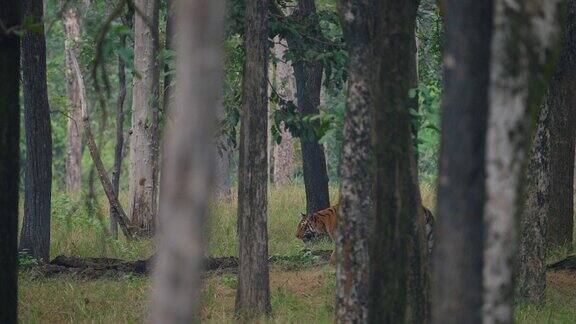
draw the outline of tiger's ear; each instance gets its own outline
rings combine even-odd
[[[303,218],[307,216],[306,215],[305,213],[301,213],[301,217]]]

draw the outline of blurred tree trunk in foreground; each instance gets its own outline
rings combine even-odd
[[[267,157],[268,117],[267,110],[268,88],[267,80],[268,70],[268,34],[267,24],[268,0],[250,0],[246,1],[245,38],[246,59],[244,69],[240,138],[240,145],[238,179],[238,209],[237,232],[239,239],[239,268],[235,310],[240,316],[254,317],[271,312],[269,281],[267,219],[267,186],[268,180]]]
[[[488,124],[486,170],[487,171],[485,213],[484,219],[486,224],[483,281],[484,286],[483,303],[483,323],[513,323],[513,267],[516,250],[517,229],[524,205],[522,192],[524,181],[523,177],[532,136],[532,128],[553,71],[556,55],[562,34],[562,13],[564,8],[562,0],[535,0],[519,2],[503,0],[496,0],[494,8],[494,26],[491,53],[489,97],[489,117]]]
[[[201,292],[201,275],[204,256],[204,221],[208,215],[209,201],[213,176],[215,119],[218,105],[222,105],[221,96],[223,62],[222,58],[224,38],[224,0],[194,0],[177,3],[176,27],[179,31],[178,36],[178,87],[166,137],[159,216],[159,249],[154,271],[151,317],[150,323],[191,323],[200,321],[199,311]]]
[[[19,170],[20,108],[19,104],[20,80],[20,56],[19,37],[14,33],[7,34],[4,30],[9,30],[20,25],[21,9],[21,0],[12,0],[3,2],[0,18],[5,29],[0,31],[0,77],[0,193],[0,254],[0,322],[10,324],[17,323],[17,270],[18,262],[17,245],[18,237]]]
[[[481,323],[482,288],[483,214],[485,191],[485,177],[484,168],[486,125],[488,105],[489,62],[492,19],[492,1],[459,0],[447,0],[442,2],[444,8],[445,32],[444,59],[444,93],[442,103],[441,139],[440,164],[438,190],[438,215],[433,256],[433,279],[432,318],[434,323]]]
[[[550,121],[550,209],[548,221],[547,242],[551,248],[558,246],[565,246],[572,247],[574,223],[574,170],[576,106],[576,5],[574,0],[568,0],[568,10],[562,50],[553,76],[549,87],[547,101],[549,107]]]
[[[133,88],[133,101],[132,124],[130,146],[129,199],[129,215],[138,235],[148,236],[153,234],[156,220],[157,206],[158,152],[158,103],[159,69],[157,57],[159,48],[158,39],[159,0],[137,0],[133,2],[136,8],[134,27],[134,70],[139,75],[134,77]]]
[[[43,10],[43,0],[31,0],[23,2],[22,11],[23,17],[30,19],[30,23],[39,24],[40,28],[26,31],[22,39],[22,72],[25,113],[26,155],[24,209],[25,210],[19,249],[39,260],[49,261],[50,243],[50,233],[52,166],[52,142],[49,104],[48,99],[46,72],[46,42],[44,33]]]

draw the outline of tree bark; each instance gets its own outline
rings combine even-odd
[[[532,148],[526,177],[527,181],[525,210],[520,222],[520,241],[518,254],[516,262],[516,297],[536,303],[543,303],[545,298],[546,278],[546,240],[547,224],[549,213],[549,193],[550,151],[549,144],[550,140],[549,117],[548,106],[544,104],[539,113],[533,147]]]
[[[237,234],[239,238],[239,270],[235,309],[240,314],[249,318],[271,313],[268,260],[267,207],[267,126],[268,122],[267,105],[267,85],[268,62],[267,19],[268,0],[250,0],[246,2],[245,28],[246,26],[245,39],[246,58],[244,70],[240,138],[239,168],[238,181],[238,213]]]
[[[158,92],[159,70],[157,58],[158,48],[158,19],[159,11],[158,0],[135,0],[135,6],[141,14],[135,14],[134,41],[134,68],[138,75],[134,77],[133,92],[133,104],[130,155],[129,200],[129,214],[134,227],[137,228],[138,235],[147,236],[154,234],[157,201],[158,155]]]
[[[166,8],[165,43],[165,49],[168,51],[174,51],[174,38],[175,34],[174,29],[175,8],[174,0],[166,0]],[[172,72],[168,63],[165,63],[163,68],[164,72],[164,81],[163,85],[164,89],[163,94],[163,112],[166,117],[170,109],[170,104],[172,100],[173,87],[172,82]]]
[[[372,165],[373,158],[371,146],[372,118],[375,110],[377,92],[378,70],[373,65],[379,66],[375,48],[381,45],[382,37],[378,30],[378,15],[380,6],[378,1],[344,0],[339,4],[342,24],[350,59],[348,69],[348,95],[344,120],[340,167],[340,193],[336,239],[336,282],[337,286],[336,299],[336,323],[368,323],[370,297],[369,270],[370,263],[368,233],[374,217],[372,207],[370,184],[373,178]]]
[[[291,16],[300,22],[302,30],[307,35],[299,40],[288,38],[288,44],[292,50],[298,54],[296,59],[292,61],[297,90],[297,106],[301,117],[318,114],[323,68],[321,61],[305,57],[305,51],[311,47],[319,39],[323,38],[318,20],[316,16],[316,8],[314,0],[299,0],[298,5]],[[306,195],[306,208],[309,213],[330,207],[326,161],[323,145],[316,139],[303,136],[301,140],[303,167],[303,172]]]
[[[524,173],[532,131],[531,127],[535,122],[532,117],[536,115],[540,107],[553,66],[561,35],[562,0],[551,1],[547,0],[517,1],[497,0],[494,9],[494,26],[491,55],[489,97],[489,114],[487,135],[486,182],[486,199],[484,211],[484,219],[486,224],[483,280],[484,288],[483,323],[511,323],[513,319],[513,286],[512,282],[514,258],[516,251],[516,228],[519,223],[524,203],[522,194]]]
[[[216,129],[215,119],[218,106],[222,104],[221,96],[222,78],[222,58],[224,38],[224,0],[196,0],[178,3],[178,20],[179,74],[177,104],[170,120],[166,142],[159,217],[159,250],[154,270],[151,323],[188,323],[199,322],[199,302],[201,295],[201,273],[203,269],[204,253],[204,220],[208,215],[210,191],[205,189],[212,186],[214,153],[213,136]]]
[[[286,129],[282,123],[279,128],[281,139],[280,143],[274,146],[274,161],[273,174],[274,184],[280,186],[287,184],[291,181],[293,173],[293,153],[292,134]],[[294,83],[293,70],[291,64],[283,59],[288,45],[286,40],[277,36],[275,39],[274,54],[277,60],[275,79],[277,88],[280,96],[284,99],[289,101],[294,100]]]
[[[574,223],[574,158],[575,150],[576,96],[576,6],[573,0],[569,0],[568,11],[562,49],[555,71],[550,84],[547,100],[550,111],[550,202],[550,214],[547,235],[547,241],[550,247],[565,246],[572,248]]]
[[[24,217],[19,249],[26,252],[31,256],[39,260],[49,261],[50,237],[52,154],[52,143],[49,105],[46,78],[46,42],[44,34],[43,11],[43,5],[42,0],[31,0],[23,3],[22,9],[23,17],[27,17],[43,28],[36,31],[26,30],[22,40],[22,60],[23,92],[25,112],[26,156],[24,208]]]
[[[10,324],[17,323],[17,273],[18,262],[17,243],[18,237],[19,169],[20,109],[19,102],[20,80],[20,47],[19,37],[14,33],[6,33],[3,29],[0,33],[0,80],[0,153],[0,193],[0,224],[0,284],[0,322]],[[21,22],[21,2],[18,0],[4,1],[0,15],[0,20],[6,30],[19,26]]]
[[[382,46],[376,49],[381,57],[377,89],[379,95],[374,116],[374,126],[372,135],[376,172],[374,177],[375,217],[372,227],[370,254],[370,275],[371,301],[369,307],[369,321],[377,323],[402,323],[406,318],[408,270],[407,246],[412,225],[423,216],[419,196],[419,189],[414,167],[415,166],[409,105],[409,93],[411,81],[407,73],[413,60],[411,50],[417,9],[419,1],[383,1],[380,13],[381,19]]]
[[[443,1],[445,26],[444,65],[444,93],[442,106],[440,168],[438,195],[438,218],[436,230],[433,263],[433,279],[432,317],[433,323],[481,323],[482,291],[483,213],[485,190],[485,176],[484,169],[486,126],[488,104],[489,62],[492,19],[492,1],[456,0]],[[469,17],[470,12],[476,13]]]
[[[77,13],[74,5],[69,5],[62,15],[65,35],[65,44],[66,72],[68,105],[68,113],[69,117],[67,123],[67,142],[66,165],[66,181],[69,192],[74,196],[78,196],[81,189],[81,171],[82,149],[82,141],[80,107],[78,89],[78,80],[75,79],[75,75],[72,66],[71,59],[68,55],[70,49],[76,50],[80,35]],[[66,2],[63,0],[61,4]]]

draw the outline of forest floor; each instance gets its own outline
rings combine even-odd
[[[111,274],[95,280],[74,275],[59,275],[47,277],[33,269],[34,261],[21,257],[19,312],[21,323],[126,323],[143,322],[148,312],[150,278],[134,274]],[[279,189],[271,188],[269,196],[269,254],[288,256],[288,261],[274,263],[270,268],[271,292],[273,315],[272,322],[287,323],[333,323],[334,297],[335,291],[334,268],[325,263],[301,257],[303,249],[323,250],[332,248],[333,243],[326,241],[310,244],[305,244],[297,240],[294,235],[300,212],[305,210],[305,202],[302,186],[293,185]],[[93,216],[89,218],[86,208],[75,209],[67,196],[54,194],[53,206],[51,256],[66,255],[85,257],[109,257],[127,260],[146,259],[153,253],[153,241],[143,240],[128,243],[123,240],[113,240],[105,235],[107,209],[102,195],[100,201],[103,206],[94,211]],[[545,305],[539,306],[518,302],[516,309],[516,320],[520,323],[576,323],[576,272],[550,272],[548,276],[547,300]],[[214,272],[206,274],[201,304],[202,322],[233,322],[236,275],[232,272]],[[208,237],[207,246],[210,256],[235,256],[237,252],[235,233],[236,202],[234,198],[229,201],[214,203],[207,225]],[[429,187],[423,187],[423,203],[434,211],[435,194]],[[551,259],[557,259],[565,253],[559,251],[552,254]],[[337,189],[332,189],[332,202],[336,197]]]

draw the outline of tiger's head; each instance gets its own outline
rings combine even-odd
[[[296,237],[306,243],[311,241],[315,239],[317,235],[315,220],[307,214],[301,213],[301,218],[298,224],[297,228]]]

